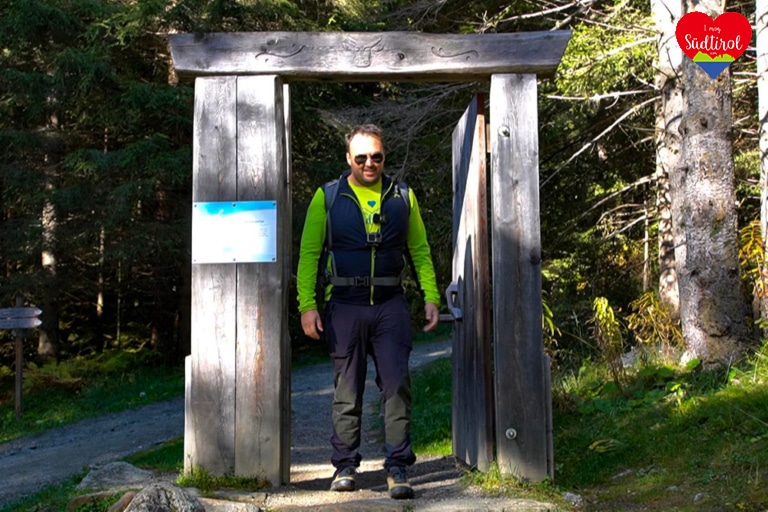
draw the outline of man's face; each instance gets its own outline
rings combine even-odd
[[[374,185],[380,181],[384,167],[384,154],[382,141],[378,137],[362,134],[356,134],[350,141],[349,148],[346,157],[352,172],[349,178],[352,183],[359,186],[370,186]]]

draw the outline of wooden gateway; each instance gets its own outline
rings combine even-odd
[[[490,81],[489,124],[485,118],[485,99],[477,95],[453,132],[454,230],[453,282],[445,294],[455,321],[453,344],[453,452],[463,462],[485,471],[495,459],[503,473],[537,481],[553,477],[550,372],[542,341],[541,260],[538,159],[537,77],[553,77],[570,37],[569,30],[525,33],[460,35],[405,32],[357,33],[315,33],[287,32],[174,34],[169,36],[175,71],[182,78],[195,78],[193,185],[192,350],[186,364],[185,417],[185,473],[199,467],[212,474],[265,478],[273,484],[290,482],[290,343],[288,315],[292,233],[289,82],[303,80],[362,81]],[[490,141],[490,206],[486,194],[486,140]]]

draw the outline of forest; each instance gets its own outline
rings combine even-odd
[[[759,344],[766,311],[764,252],[765,203],[764,118],[758,111],[761,74],[759,15],[752,4],[727,2],[725,10],[742,14],[759,28],[748,50],[716,78],[710,78],[681,52],[674,35],[676,20],[691,7],[654,0],[528,0],[510,1],[404,0],[4,0],[0,10],[0,307],[13,307],[16,295],[42,310],[42,325],[25,345],[25,360],[38,364],[118,350],[146,352],[153,365],[178,365],[189,352],[193,84],[177,80],[169,53],[167,34],[181,32],[285,31],[414,31],[451,34],[570,30],[573,34],[555,78],[538,81],[541,227],[545,346],[557,371],[576,367],[585,359],[598,359],[615,368],[630,349],[708,365],[732,364]],[[441,290],[451,282],[451,130],[474,94],[487,91],[489,83],[296,83],[291,84],[294,251],[296,255],[305,211],[315,188],[344,170],[344,133],[362,121],[380,123],[387,135],[387,170],[408,182],[420,198]],[[13,378],[14,344],[10,331],[0,331],[0,379]],[[311,343],[301,332],[296,309],[292,303],[291,329],[295,351]],[[700,3],[714,13],[723,12],[719,4]]]

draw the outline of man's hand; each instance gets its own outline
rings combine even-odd
[[[323,326],[321,318],[317,310],[309,310],[301,315],[301,322],[303,330],[306,336],[318,340],[320,339],[320,333],[323,332]]]
[[[439,313],[437,305],[428,301],[425,305],[425,315],[427,323],[423,329],[424,333],[433,330],[437,325],[439,321]]]

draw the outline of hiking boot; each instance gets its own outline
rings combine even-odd
[[[355,490],[355,481],[356,469],[350,466],[337,470],[329,490],[339,492],[349,492]]]
[[[414,496],[414,492],[407,479],[405,467],[390,467],[389,472],[388,479],[387,479],[390,497],[394,499],[412,499]]]

